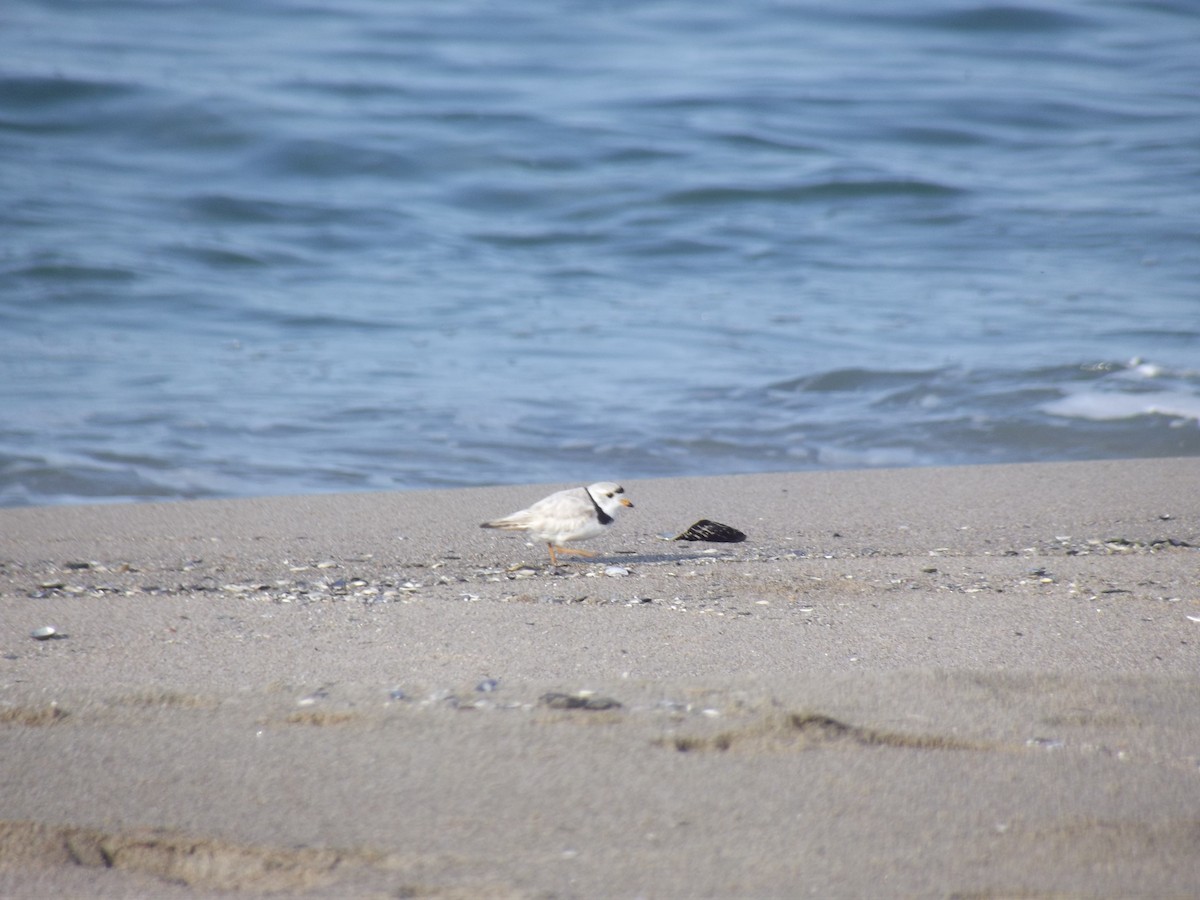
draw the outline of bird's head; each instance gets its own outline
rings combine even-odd
[[[612,517],[622,506],[631,508],[635,505],[624,495],[624,489],[619,484],[611,482],[599,482],[588,486],[588,491],[598,506],[606,513]]]

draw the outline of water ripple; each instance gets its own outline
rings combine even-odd
[[[0,34],[0,232],[0,505],[409,487],[807,468],[1197,454],[1200,168],[1195,151],[1200,18],[1186,3],[1020,4],[923,1],[890,10],[869,4],[592,5],[565,0],[540,9],[465,1],[411,8],[401,18],[374,4],[172,4],[169,21],[157,5],[104,0],[77,6],[9,0]]]

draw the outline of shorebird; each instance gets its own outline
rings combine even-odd
[[[615,522],[615,514],[623,507],[633,507],[633,503],[623,495],[625,490],[614,482],[598,482],[588,486],[559,491],[540,500],[529,507],[499,519],[483,523],[480,527],[527,532],[533,539],[547,543],[552,565],[557,565],[556,549],[561,553],[591,556],[596,554],[581,549],[564,547],[563,543],[587,540],[598,536]]]

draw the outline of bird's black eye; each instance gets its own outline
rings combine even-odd
[[[611,492],[607,492],[606,495],[606,497],[611,498],[613,497],[613,493]]]

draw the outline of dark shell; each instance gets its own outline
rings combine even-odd
[[[673,539],[675,540],[718,542],[741,542],[746,540],[746,535],[736,528],[706,519],[701,519]]]

